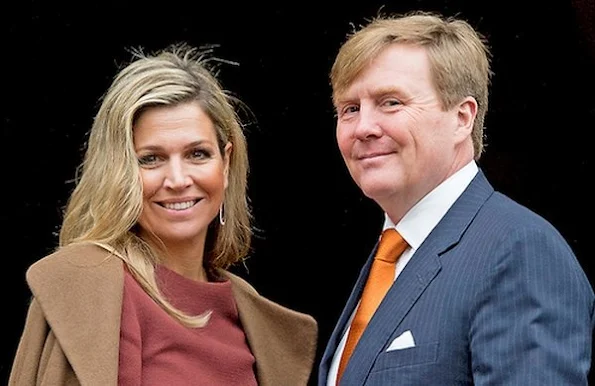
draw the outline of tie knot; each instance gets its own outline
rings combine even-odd
[[[385,230],[382,234],[377,252],[375,258],[375,259],[384,261],[390,263],[395,263],[404,250],[407,248],[408,244],[394,228],[390,228]]]

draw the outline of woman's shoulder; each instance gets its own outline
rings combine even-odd
[[[306,384],[314,363],[318,338],[318,325],[315,319],[310,315],[285,306],[262,295],[250,284],[243,278],[226,270],[222,275],[230,280],[240,319],[254,355],[260,363],[263,379],[270,380],[272,384]],[[279,358],[278,352],[285,353]]]
[[[62,278],[69,281],[81,276],[85,277],[91,272],[103,272],[107,274],[112,271],[121,271],[122,261],[108,250],[103,247],[93,243],[86,242],[84,243],[78,243],[60,247],[48,255],[44,256],[29,267],[26,274],[27,280],[30,284],[45,281],[50,278],[54,280]],[[94,267],[103,268],[99,270],[90,269]]]
[[[261,296],[255,288],[245,279],[238,275],[231,272],[227,270],[218,270],[218,275],[222,278],[230,281],[233,287],[237,288],[254,296]]]
[[[115,257],[110,251],[97,244],[89,242],[83,242],[60,247],[49,254],[43,257],[31,265],[30,269],[34,270],[42,266],[44,270],[49,267],[66,265],[81,266],[92,266],[105,263],[110,257]]]
[[[294,319],[312,326],[318,325],[314,318],[310,315],[286,306],[264,296],[257,291],[254,286],[245,279],[238,275],[227,271],[222,271],[222,276],[230,280],[236,301],[239,307],[248,304],[255,306],[259,309],[268,309],[267,314],[274,314],[285,315],[289,320]]]

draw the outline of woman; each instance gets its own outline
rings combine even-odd
[[[251,238],[251,219],[246,192],[248,165],[245,137],[235,108],[237,102],[224,91],[213,74],[207,56],[186,45],[175,45],[152,56],[137,52],[133,61],[119,73],[105,95],[92,127],[80,178],[69,200],[60,232],[59,249],[32,265],[27,272],[27,281],[33,296],[9,380],[10,385],[224,385],[307,385],[314,359],[318,326],[312,317],[285,308],[260,296],[247,282],[225,270],[247,256]]]

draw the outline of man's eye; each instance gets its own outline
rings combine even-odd
[[[389,106],[396,106],[401,104],[399,100],[393,99],[388,99],[384,101],[384,105]]]
[[[355,105],[349,105],[342,109],[342,111],[341,115],[354,113],[358,111],[359,111],[359,106]]]

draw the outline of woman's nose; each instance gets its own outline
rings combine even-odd
[[[174,189],[186,188],[192,184],[192,180],[187,170],[184,166],[182,162],[172,161],[168,168],[167,174],[165,178],[164,185],[169,188]]]

